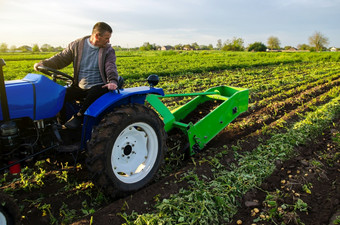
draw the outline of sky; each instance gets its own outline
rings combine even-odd
[[[300,44],[309,44],[308,38],[316,32],[321,32],[329,41],[328,47],[340,47],[340,0],[90,0],[0,0],[0,43],[6,43],[9,48],[14,45],[18,47],[24,45],[32,46],[37,43],[39,47],[44,44],[65,47],[71,42],[76,39],[90,34],[95,23],[101,21],[108,23],[113,29],[111,44],[127,48],[138,47],[147,42],[158,45],[191,44],[195,42],[202,46],[211,44],[215,47],[219,38],[223,42],[235,38],[243,38],[245,46],[255,42],[261,42],[265,44],[270,36],[277,37],[281,43],[281,47],[288,46],[296,46]]]

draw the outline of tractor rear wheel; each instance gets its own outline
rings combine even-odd
[[[121,107],[110,113],[105,116],[97,127],[93,131],[91,140],[88,145],[88,157],[86,161],[88,168],[93,174],[93,182],[103,188],[105,192],[115,197],[118,192],[126,192],[138,190],[149,183],[158,170],[162,162],[166,148],[166,134],[163,123],[155,112],[151,109],[139,104],[134,104]]]

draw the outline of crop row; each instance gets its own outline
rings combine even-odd
[[[315,63],[305,64],[307,68],[305,72],[299,76],[295,76],[296,72],[296,65],[294,64],[285,66],[290,70],[291,74],[290,78],[283,69],[281,73],[285,74],[284,76],[277,72],[274,77],[271,71],[280,69],[282,66],[270,66],[252,69],[252,70],[239,71],[235,70],[218,73],[186,75],[170,77],[161,79],[159,86],[163,88],[166,93],[187,93],[207,90],[209,88],[222,85],[235,86],[248,88],[250,91],[250,108],[264,107],[268,101],[273,102],[296,94],[308,89],[328,82],[339,78],[340,66],[334,63],[327,64],[323,66]],[[169,99],[166,103],[167,106],[172,109],[177,107],[191,99],[187,98],[185,99],[176,99],[176,101]],[[139,81],[127,85],[136,86],[145,85],[145,81]],[[264,77],[270,77],[270,79],[262,82]],[[329,67],[333,68],[333,70],[329,72]],[[258,74],[257,76],[253,76],[253,74]],[[237,74],[242,73],[241,76]]]
[[[292,54],[284,53],[277,54],[267,53],[233,53],[217,51],[197,51],[188,53],[184,52],[174,52],[170,55],[163,52],[136,52],[132,53],[126,52],[117,52],[117,65],[119,74],[127,79],[134,80],[142,78],[144,79],[151,74],[157,74],[161,76],[168,76],[198,73],[206,73],[212,71],[219,71],[228,69],[243,68],[248,68],[256,66],[283,65],[299,62],[299,63],[308,62],[340,62],[340,54],[336,53],[296,53]],[[4,58],[8,66],[4,68],[6,76],[6,80],[20,79],[28,73],[33,72],[33,64],[52,55],[53,54],[0,54],[0,58]],[[69,66],[61,71],[72,74],[72,66]]]

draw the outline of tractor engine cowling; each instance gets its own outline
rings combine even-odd
[[[27,117],[33,120],[38,120],[50,118],[55,117],[62,107],[64,103],[66,88],[54,82],[46,77],[42,75],[34,74],[29,74],[21,80],[16,80],[6,81],[5,84],[6,93],[8,102],[9,116],[11,120],[23,118]],[[0,120],[7,120],[3,115],[3,110],[0,110]]]

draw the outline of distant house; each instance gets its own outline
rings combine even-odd
[[[16,49],[20,52],[32,52],[32,47],[25,45],[23,46],[22,46]]]
[[[184,50],[189,51],[194,50],[192,47],[188,46],[184,46],[183,49]]]
[[[333,47],[331,48],[330,49],[331,52],[336,52],[337,50],[337,48]]]
[[[275,49],[274,49],[266,49],[267,52],[281,52],[280,48],[279,50]]]
[[[162,46],[160,50],[164,50],[163,51],[167,50],[171,50],[174,48],[172,46],[168,45],[164,46]]]
[[[294,47],[290,47],[292,48],[289,48],[281,51],[284,52],[294,52],[298,51],[298,49]]]

